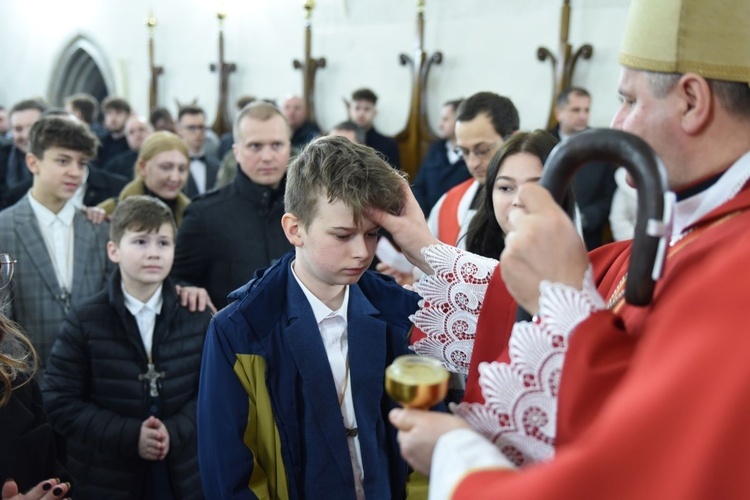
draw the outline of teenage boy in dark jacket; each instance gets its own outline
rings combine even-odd
[[[409,315],[416,311],[419,296],[395,283],[391,278],[367,270],[374,256],[379,227],[367,218],[367,208],[373,206],[394,213],[400,212],[402,176],[371,149],[340,137],[320,137],[309,144],[289,167],[285,195],[286,211],[280,223],[294,249],[229,297],[235,300],[217,314],[206,337],[198,404],[199,455],[204,489],[208,498],[237,499],[273,498],[278,499],[324,498],[328,500],[401,499],[406,497],[408,468],[400,455],[393,426],[387,420],[387,412],[396,405],[384,391],[384,371],[397,356],[409,353]]]
[[[163,202],[147,196],[133,196],[121,202],[113,214],[107,251],[109,258],[119,267],[110,277],[107,288],[71,310],[52,349],[43,388],[45,407],[55,431],[67,439],[69,470],[77,481],[75,498],[142,499],[202,499],[197,460],[195,409],[203,339],[210,319],[210,312],[191,312],[180,305],[173,283],[167,278],[173,262],[175,227],[171,211]]]

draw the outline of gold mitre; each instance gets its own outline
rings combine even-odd
[[[678,73],[695,72],[706,78],[750,83],[750,0],[633,0],[631,4],[619,59],[621,64],[630,68],[657,72]]]

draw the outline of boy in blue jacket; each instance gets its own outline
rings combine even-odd
[[[384,370],[397,356],[409,353],[409,317],[417,308],[418,295],[399,286],[392,279],[367,270],[374,256],[379,227],[365,216],[370,206],[398,214],[402,205],[400,189],[401,175],[371,149],[338,137],[322,137],[308,145],[289,168],[285,196],[286,212],[281,221],[286,236],[296,248],[231,295],[229,305],[212,319],[204,348],[198,402],[199,459],[204,490],[208,498],[257,498],[396,499],[406,497],[407,464],[400,458],[395,430],[387,421],[387,412],[396,405],[384,391]]]

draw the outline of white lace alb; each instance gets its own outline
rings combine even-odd
[[[415,343],[413,349],[419,354],[439,359],[450,372],[468,374],[478,318],[490,279],[499,261],[478,256],[449,245],[432,245],[421,250],[425,258],[435,274],[423,276],[413,289],[423,297],[419,309],[410,319],[427,337]]]
[[[557,400],[560,378],[569,336],[575,327],[593,312],[605,308],[604,300],[597,292],[590,267],[585,274],[582,292],[564,285],[545,282],[540,283],[540,311],[534,322],[522,322],[514,325],[509,342],[510,363],[491,362],[479,364],[479,385],[486,403],[464,403],[451,406],[452,411],[467,420],[473,428],[492,441],[509,460],[519,467],[553,457],[556,434]],[[427,247],[422,253],[436,274],[423,277],[415,288],[425,299],[421,310],[411,318],[428,337],[415,344],[416,352],[440,359],[449,369],[466,373],[470,362],[477,321],[488,283],[497,262],[445,245]]]

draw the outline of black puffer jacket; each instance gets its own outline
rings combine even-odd
[[[67,438],[68,468],[76,481],[75,499],[125,499],[148,498],[150,493],[144,490],[147,480],[149,463],[138,456],[138,446],[141,424],[149,417],[149,391],[147,383],[137,377],[147,371],[147,357],[135,319],[125,306],[117,269],[110,278],[108,288],[71,310],[52,349],[43,384],[44,405],[55,431]],[[156,370],[166,372],[160,383],[161,414],[170,436],[170,450],[166,459],[176,499],[202,499],[197,459],[195,411],[203,340],[210,320],[210,313],[192,313],[179,305],[173,281],[164,282],[162,313],[156,319],[152,352]]]

